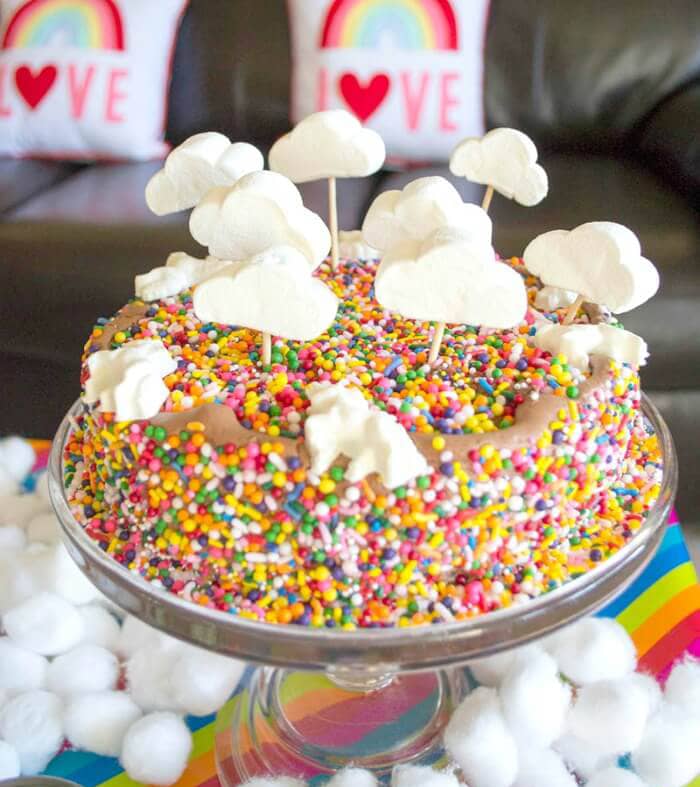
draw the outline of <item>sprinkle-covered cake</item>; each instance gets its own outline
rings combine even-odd
[[[362,239],[379,248],[374,259],[316,260],[329,249],[302,213],[286,235],[263,247],[253,231],[211,230],[212,212],[225,224],[227,200],[236,198],[236,220],[254,221],[244,201],[246,187],[256,194],[255,215],[266,215],[258,201],[273,173],[252,172],[178,202],[172,209],[196,206],[190,224],[213,255],[204,262],[181,255],[137,281],[137,297],[110,319],[99,321],[88,340],[83,361],[83,407],[65,449],[65,484],[70,505],[88,536],[119,563],[155,585],[201,605],[262,622],[348,629],[460,621],[545,594],[605,561],[632,538],[658,495],[662,471],[657,440],[641,414],[638,366],[646,358],[643,341],[623,330],[597,297],[596,282],[577,283],[570,293],[548,257],[565,249],[543,245],[549,233],[533,241],[522,259],[498,261],[475,236],[482,218],[471,220],[472,236],[455,235],[456,220],[410,232],[420,221],[387,229],[388,217],[401,214],[383,195],[371,206]],[[409,288],[410,266],[396,278],[397,265],[434,266],[436,297]],[[605,284],[614,311],[625,311],[639,295],[613,277]],[[624,247],[627,236],[602,225],[583,225],[594,239]],[[493,278],[500,293],[473,298]],[[422,185],[436,201],[444,184]],[[305,210],[291,192],[285,210]],[[310,226],[301,244],[297,234],[304,221]]]

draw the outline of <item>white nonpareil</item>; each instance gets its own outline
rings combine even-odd
[[[377,132],[364,128],[355,116],[342,109],[315,112],[298,123],[294,129],[276,141],[269,152],[270,169],[280,173],[298,183],[333,177],[363,177],[378,171],[384,163],[386,152],[383,140]]]
[[[230,187],[245,174],[264,169],[264,159],[259,150],[249,143],[232,143],[224,134],[213,132],[206,132],[192,136],[171,152],[166,159],[164,167],[153,176],[146,187],[146,201],[151,211],[157,215],[164,215],[192,208],[214,187]]]
[[[160,340],[139,340],[130,342],[119,349],[98,351],[88,358],[89,377],[85,384],[85,401],[89,404],[99,403],[99,411],[114,413],[117,420],[122,421],[150,418],[156,415],[167,398],[169,391],[162,379],[176,370],[177,364]]]
[[[439,230],[424,241],[407,240],[391,248],[380,264],[375,281],[375,294],[378,301],[385,308],[412,319],[457,324],[484,325],[493,328],[507,328],[517,324],[524,318],[527,308],[527,295],[522,277],[508,265],[496,261],[494,252],[490,244],[463,237],[450,230]]]
[[[145,301],[153,301],[173,296],[194,286],[225,267],[232,264],[228,261],[223,261],[211,256],[204,259],[195,258],[184,252],[174,252],[168,256],[165,266],[158,266],[147,273],[135,276],[135,296]]]
[[[362,234],[366,242],[383,252],[404,241],[411,240],[423,240],[437,230],[448,227],[458,230],[461,235],[490,244],[492,235],[492,223],[486,212],[476,205],[464,202],[456,188],[444,178],[436,176],[416,179],[405,186],[403,190],[391,190],[381,193],[372,203],[365,217],[362,228]]]
[[[537,162],[538,153],[535,144],[526,134],[511,128],[498,128],[490,131],[481,138],[467,138],[457,145],[450,159],[450,169],[453,174],[464,177],[473,182],[491,186],[502,195],[525,206],[533,206],[542,201],[548,193],[548,180],[546,172]]]
[[[277,245],[293,246],[304,255],[313,270],[325,259],[331,245],[330,231],[318,215],[304,207],[301,195],[295,185],[287,178],[279,173],[264,171],[247,174],[229,188],[212,188],[190,215],[190,231],[195,240],[208,248],[210,254],[220,259],[235,260],[247,259]]]
[[[608,357],[619,362],[627,363],[636,368],[645,364],[648,354],[646,342],[639,336],[629,331],[606,324],[591,325],[585,324],[564,325],[552,324],[539,327],[532,339],[534,345],[555,355],[561,353],[565,355],[569,364],[583,371],[589,369],[590,355],[600,355]]]
[[[312,471],[318,475],[325,473],[341,455],[351,459],[346,474],[347,480],[354,483],[375,472],[389,489],[400,486],[429,470],[426,460],[411,440],[408,434],[393,416],[371,407],[358,389],[327,383],[309,385],[307,394],[311,403],[305,425],[305,438],[312,461]]]
[[[622,225],[611,222],[590,222],[569,231],[555,230],[539,235],[526,248],[523,257],[527,269],[545,284],[573,291],[588,301],[607,307],[614,313],[627,312],[641,305],[655,294],[659,286],[659,274],[652,262],[641,256],[640,242],[634,233]]]
[[[237,325],[293,340],[304,341],[314,339],[328,329],[336,315],[338,302],[332,292],[322,281],[313,277],[306,258],[294,247],[278,246],[245,261],[231,264],[199,285],[194,292],[193,305],[195,313],[200,320]]]

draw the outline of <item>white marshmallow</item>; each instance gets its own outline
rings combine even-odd
[[[169,785],[175,783],[184,773],[192,746],[191,734],[181,717],[171,713],[153,713],[138,720],[128,729],[123,742],[120,761],[130,778],[138,781],[156,785]]]
[[[169,675],[173,698],[179,708],[186,713],[198,716],[203,716],[216,712],[229,699],[245,668],[243,662],[197,648],[186,646],[181,651]]]
[[[613,313],[622,313],[636,308],[653,296],[659,288],[659,275],[654,265],[642,256],[639,240],[633,232],[622,225],[611,222],[589,222],[570,231],[554,230],[537,236],[526,248],[523,256],[527,269],[542,280],[544,284],[564,288],[585,296],[586,300],[608,307]]]
[[[546,748],[563,733],[566,716],[571,703],[571,689],[559,677],[557,665],[553,658],[545,653],[536,651],[529,656],[520,659],[506,675],[499,692],[504,715],[512,732],[521,745],[527,744],[539,748]]]
[[[26,776],[40,773],[59,750],[63,741],[63,706],[61,700],[55,695],[45,691],[31,691],[13,698],[0,710],[0,737],[16,749],[20,761],[22,774]]]
[[[104,648],[87,643],[55,658],[50,665],[47,674],[47,689],[59,695],[66,696],[91,692],[91,693],[110,690],[116,686],[119,675],[119,666],[116,656]]]
[[[0,781],[16,778],[20,776],[21,769],[19,756],[15,748],[8,743],[0,740]]]
[[[42,592],[5,613],[3,623],[8,636],[18,646],[46,656],[54,656],[68,651],[80,642],[84,633],[84,622],[75,608],[62,598],[54,594]]]
[[[103,412],[112,412],[118,421],[150,418],[156,415],[170,393],[162,379],[177,369],[177,364],[160,340],[145,339],[128,342],[117,350],[104,350],[96,352],[89,356],[87,363],[90,375],[84,386],[84,399],[89,404],[99,403],[98,409]]]
[[[0,440],[0,464],[7,473],[18,482],[22,482],[30,473],[36,461],[36,455],[34,450],[30,443],[22,438],[17,436],[10,436]]]
[[[395,767],[392,773],[392,787],[459,787],[459,782],[454,773],[446,771],[441,771],[431,767],[408,765],[404,765]],[[349,782],[343,787],[354,787],[353,783]]]
[[[545,647],[555,659],[562,673],[575,684],[581,685],[602,680],[611,680],[629,675],[635,670],[637,657],[634,643],[624,628],[614,619],[589,617],[581,620],[561,630],[546,640]]]
[[[208,278],[231,263],[212,257],[201,259],[195,258],[183,252],[170,253],[165,266],[156,267],[145,274],[135,276],[135,293],[136,297],[146,301],[154,301],[173,296],[192,287]]]
[[[518,753],[516,743],[503,717],[497,692],[493,689],[481,687],[470,694],[456,709],[445,730],[444,741],[446,750],[461,768],[467,783],[472,787],[511,787],[518,773]]]
[[[668,678],[665,687],[665,699],[671,704],[676,706],[689,714],[700,716],[700,662],[691,659],[676,663]]]
[[[540,749],[526,745],[519,750],[519,768],[514,787],[578,787],[575,777],[570,773],[561,757],[554,751],[550,749]]]
[[[80,607],[78,611],[84,622],[85,634],[83,638],[83,643],[97,645],[113,652],[117,651],[120,635],[120,627],[118,622],[112,614],[103,607],[96,604],[91,604]]]
[[[377,259],[381,256],[378,250],[369,245],[364,239],[361,230],[355,230],[351,231],[339,231],[339,257],[355,260],[372,260]]]
[[[269,156],[270,169],[281,173],[294,182],[299,183],[331,177],[364,177],[378,171],[384,163],[386,152],[383,140],[377,132],[364,128],[355,116],[341,109],[316,112],[306,117],[290,132],[279,138],[270,149]]]
[[[549,324],[540,326],[532,339],[534,345],[555,355],[560,353],[565,355],[569,364],[584,371],[588,371],[591,355],[601,355],[636,368],[645,365],[649,354],[646,342],[639,336],[629,331],[608,324],[575,324],[565,325]]]
[[[617,767],[608,767],[594,774],[588,781],[585,787],[645,787],[644,782],[636,775],[628,770]]]
[[[39,542],[47,544],[52,544],[57,542],[60,538],[60,526],[55,514],[51,512],[40,514],[32,518],[27,525],[27,537],[30,542]]]
[[[0,526],[0,555],[4,558],[8,557],[10,553],[15,553],[20,552],[26,547],[27,539],[25,532],[21,527],[14,525]]]
[[[73,746],[107,757],[118,757],[121,751],[125,734],[128,729],[141,715],[141,711],[127,693],[115,690],[77,695],[70,699],[65,712],[65,735]]]
[[[638,748],[632,754],[632,766],[641,779],[651,787],[683,787],[700,773],[700,717],[686,714],[676,706],[666,705],[650,719]]]
[[[314,339],[328,330],[337,313],[338,301],[330,288],[317,278],[313,278],[305,257],[295,247],[278,245],[246,261],[232,264],[199,285],[194,292],[193,301],[194,310],[199,320],[238,325],[290,339],[304,341]]]
[[[577,295],[572,291],[550,286],[544,286],[538,290],[535,299],[535,306],[539,309],[549,312],[572,305],[576,299]]]
[[[48,665],[47,659],[35,653],[19,647],[6,637],[0,637],[0,690],[5,690],[9,696],[29,691],[45,688]]]

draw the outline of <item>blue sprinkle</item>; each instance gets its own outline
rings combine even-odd
[[[401,356],[395,356],[387,367],[384,371],[384,375],[388,377],[392,375],[393,373],[398,367],[402,362]]]
[[[478,382],[481,388],[486,392],[490,394],[494,392],[493,386],[484,378],[478,378]]]

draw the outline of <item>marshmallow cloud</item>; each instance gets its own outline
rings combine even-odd
[[[291,181],[278,173],[264,171],[246,174],[231,188],[212,189],[193,211],[190,218],[190,230],[193,237],[209,249],[211,255],[220,259],[245,260],[274,246],[285,245],[294,247],[307,259],[307,263],[312,269],[318,266],[326,256],[331,244],[330,233],[319,216],[304,207],[300,193]]]
[[[640,242],[631,230],[614,222],[590,222],[569,231],[553,230],[537,237],[525,248],[524,259],[527,269],[542,280],[544,284],[573,291],[585,297],[588,301],[608,307],[614,313],[627,312],[639,306],[655,294],[659,286],[659,275],[653,263],[641,256]]]
[[[534,345],[555,355],[561,353],[565,354],[569,364],[582,370],[588,370],[591,355],[602,355],[617,361],[629,364],[636,368],[645,364],[648,356],[647,345],[641,337],[629,331],[606,324],[590,325],[579,324],[563,325],[550,324],[539,328],[532,340]]]
[[[387,309],[413,319],[458,324],[483,325],[493,328],[507,328],[517,324],[524,318],[527,307],[527,295],[522,277],[507,265],[496,261],[494,252],[490,245],[463,238],[451,231],[439,230],[424,241],[405,241],[390,249],[380,264],[375,281],[375,292],[378,302]]]
[[[165,215],[194,207],[210,189],[220,186],[231,186],[245,174],[263,169],[264,159],[259,150],[248,143],[232,143],[224,134],[208,132],[192,136],[171,152],[166,159],[164,167],[151,178],[146,188],[146,201],[151,211],[157,215]]]
[[[542,201],[548,192],[548,180],[546,172],[537,162],[537,150],[531,139],[522,132],[509,128],[496,128],[481,138],[466,138],[454,150],[450,160],[450,169],[455,175],[464,177],[473,182],[490,185],[497,191],[504,196],[526,206],[532,206]]]
[[[339,232],[339,252],[340,256],[348,259],[359,260],[371,260],[379,258],[381,256],[377,249],[370,246],[365,240],[360,229],[352,231],[343,231]]]
[[[372,174],[382,167],[386,154],[384,142],[377,132],[364,128],[354,115],[344,110],[327,110],[312,114],[304,119],[290,132],[279,139],[271,148],[269,154],[270,169],[283,174],[297,183],[332,177],[362,177]]]
[[[416,179],[405,186],[403,190],[392,190],[381,193],[373,202],[363,222],[362,233],[364,240],[374,248],[384,251],[405,240],[423,240],[438,229],[448,227],[458,229],[461,234],[470,236],[485,243],[491,243],[492,223],[486,212],[476,205],[463,202],[457,190],[444,178],[436,176]]]
[[[305,424],[304,434],[311,458],[313,472],[319,475],[328,470],[341,454],[351,460],[345,476],[352,484],[375,472],[388,488],[395,488],[428,471],[426,460],[413,443],[405,430],[392,415],[372,408],[359,390],[336,384],[323,383],[311,385],[307,391],[311,404]]]
[[[165,266],[156,267],[147,273],[135,276],[135,296],[145,301],[154,301],[175,295],[197,284],[231,263],[212,257],[201,259],[195,258],[183,252],[176,252],[169,255]]]
[[[194,291],[193,304],[195,313],[200,320],[237,325],[293,340],[306,341],[315,338],[328,329],[336,315],[338,302],[330,289],[321,281],[312,277],[307,259],[296,248],[280,245],[247,260],[231,264],[198,286]]]
[[[167,398],[169,391],[162,378],[172,373],[177,367],[176,362],[160,341],[140,340],[128,343],[119,349],[95,352],[88,359],[89,377],[85,385],[85,400],[89,405],[99,401],[99,410],[114,413],[118,421],[142,419],[155,416]]]
[[[577,297],[576,293],[572,291],[550,286],[546,286],[537,291],[535,298],[535,307],[549,312],[572,305]]]

